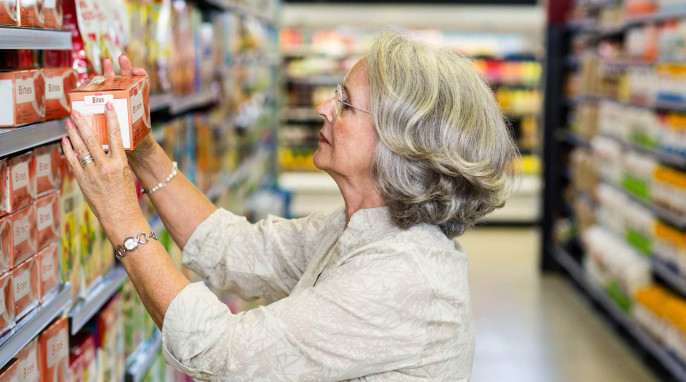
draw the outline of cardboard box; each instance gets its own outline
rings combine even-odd
[[[0,25],[11,25],[15,26],[18,25],[17,4],[17,0],[0,0]]]
[[[102,272],[102,265],[101,267],[102,256],[99,251],[102,247],[99,244],[99,237],[98,232],[100,227],[96,217],[85,201],[80,204],[81,208],[77,218],[77,222],[80,230],[80,249],[81,253],[80,257],[82,277],[81,276],[82,285],[82,289],[81,293],[84,295],[101,280]]]
[[[60,203],[59,192],[52,192],[37,199],[36,204],[36,226],[37,248],[39,250],[54,241],[60,239]]]
[[[9,176],[7,160],[3,158],[0,161],[0,216],[7,214],[9,211]]]
[[[18,370],[20,377],[19,381],[26,382],[36,382],[41,380],[39,357],[39,347],[38,338],[34,338],[18,355]]]
[[[99,380],[112,381],[118,381],[123,379],[125,371],[125,356],[123,347],[121,345],[124,339],[122,309],[122,300],[121,295],[117,294],[112,299],[98,314],[96,318],[98,338],[97,344],[99,345],[97,353],[100,372]]]
[[[69,356],[69,346],[68,319],[65,317],[60,317],[40,334],[39,339],[40,358],[42,382],[68,382]]]
[[[13,231],[12,240],[12,254],[9,267],[13,269],[37,252],[36,214],[36,210],[35,205],[31,205],[8,216],[12,221],[12,227]]]
[[[37,306],[39,294],[38,269],[38,262],[35,255],[28,260],[21,264],[12,271],[12,280],[14,291],[15,317],[18,321]]]
[[[43,13],[43,4],[44,0],[18,0],[19,26],[41,27],[42,28],[44,24]]]
[[[43,14],[44,28],[55,29],[62,29],[63,23],[63,0],[44,0],[43,7]]]
[[[103,148],[108,149],[108,145],[106,121],[104,113],[107,101],[113,103],[120,126],[122,141],[126,150],[132,150],[149,133],[151,128],[149,102],[149,93],[150,85],[148,76],[95,76],[87,83],[71,91],[70,95],[72,109],[78,111],[82,116],[87,118],[99,135]]]
[[[60,266],[62,278],[65,282],[70,282],[72,290],[71,295],[73,302],[78,298],[81,289],[80,280],[80,231],[77,222],[77,215],[80,210],[80,204],[82,201],[82,197],[73,175],[65,158],[63,156],[62,161],[61,207],[60,226]]]
[[[8,215],[4,217],[0,217],[0,274],[7,272],[10,268],[13,250],[13,233],[14,235],[12,220]]]
[[[36,195],[42,195],[60,189],[61,179],[61,159],[60,144],[51,144],[36,148],[34,151],[36,174]]]
[[[15,321],[15,310],[13,289],[12,276],[10,272],[8,272],[0,276],[0,336],[14,327]]]
[[[37,257],[39,264],[39,302],[43,302],[47,298],[59,290],[59,286],[61,283],[61,278],[59,268],[59,246],[58,242],[52,242],[38,253]]]
[[[73,382],[82,382],[83,380],[82,360],[82,356],[73,356],[70,354],[69,360],[68,381]]]
[[[95,355],[96,343],[94,334],[90,334],[81,337],[77,337],[74,344],[72,344],[70,351],[70,364],[77,360],[79,364],[78,368],[81,372],[80,379],[77,377],[71,380],[80,380],[86,382],[95,381],[97,376],[97,368]]]
[[[0,71],[0,99],[4,100],[0,104],[0,127],[11,127],[43,121],[45,118],[45,99],[44,92],[45,88],[44,77],[40,69],[28,69],[20,70]]]
[[[46,120],[69,117],[71,110],[69,99],[69,92],[77,87],[78,77],[76,70],[70,67],[62,68],[44,68],[43,72],[45,83],[45,97],[46,109],[45,116]]]
[[[9,158],[8,163],[8,183],[7,181],[8,214],[17,211],[34,202],[36,195],[36,179],[35,162],[33,152],[29,152]]]
[[[0,381],[7,382],[14,382],[19,380],[18,367],[18,361],[15,359],[11,359],[0,371]]]

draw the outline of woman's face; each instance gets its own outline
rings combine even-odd
[[[314,163],[316,167],[327,172],[333,176],[338,175],[349,178],[369,176],[369,169],[374,151],[378,141],[378,136],[373,124],[372,114],[342,104],[338,105],[340,112],[336,114],[337,97],[333,97],[317,108],[317,113],[325,121],[320,132],[321,138],[314,156]],[[369,88],[366,72],[366,60],[362,59],[356,63],[347,75],[343,83],[343,101],[349,104],[369,111]]]

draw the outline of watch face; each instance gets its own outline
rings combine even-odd
[[[124,247],[125,247],[127,251],[131,251],[137,248],[138,244],[137,240],[135,238],[131,237],[129,238],[127,238],[124,242]]]

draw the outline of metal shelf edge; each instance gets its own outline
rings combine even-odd
[[[662,260],[657,258],[653,255],[651,262],[653,272],[662,278],[666,282],[671,286],[682,294],[682,296],[686,296],[686,278],[678,273],[670,269]]]
[[[140,382],[144,377],[146,373],[156,358],[158,352],[161,348],[162,344],[162,337],[161,333],[157,333],[150,343],[145,344],[145,348],[138,351],[143,351],[143,354],[138,354],[136,361],[127,371],[126,380],[128,382]]]
[[[80,331],[83,327],[105,304],[118,290],[121,286],[128,278],[126,271],[121,266],[117,266],[106,274],[101,282],[86,298],[75,305],[73,309],[69,312],[70,324],[70,332],[73,336]]]
[[[602,183],[629,196],[632,200],[637,202],[654,213],[657,217],[677,227],[677,228],[686,229],[686,217],[679,215],[662,207],[658,206],[653,203],[645,201],[637,197],[629,192],[623,188],[612,184],[604,180]]]
[[[0,49],[28,49],[41,50],[45,49],[56,50],[72,50],[71,32],[66,31],[53,30],[43,29],[38,29],[22,27],[0,26]]]
[[[0,157],[5,156],[51,142],[56,141],[66,135],[65,119],[59,119],[13,128],[0,128]]]

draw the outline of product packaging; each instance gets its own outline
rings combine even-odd
[[[63,24],[63,11],[62,0],[43,0],[43,14],[44,28],[57,29],[61,29]]]
[[[53,192],[38,198],[36,202],[36,223],[37,249],[40,250],[50,243],[60,238],[60,201],[59,192]]]
[[[103,148],[108,149],[107,128],[105,114],[105,104],[110,101],[113,105],[119,122],[123,144],[126,150],[133,150],[151,130],[149,102],[149,78],[145,76],[112,76],[108,77],[96,76],[89,82],[75,89],[70,92],[72,109],[77,111],[84,117],[88,119],[92,127],[98,132]]]
[[[18,362],[18,371],[20,378],[19,380],[23,382],[36,382],[41,381],[39,357],[39,347],[38,338],[34,338],[17,356]]]
[[[39,342],[42,382],[67,382],[69,365],[69,345],[68,320],[65,316],[56,320],[39,335]]]
[[[48,297],[58,290],[61,280],[59,268],[59,246],[58,242],[51,243],[40,251],[37,256],[39,264],[40,279],[39,282],[39,300],[41,303]]]
[[[0,105],[0,127],[11,127],[43,121],[45,118],[44,78],[41,69],[30,69],[26,70],[20,70],[0,71],[0,97],[3,101]]]
[[[14,327],[15,319],[15,314],[14,299],[12,277],[11,273],[8,272],[0,276],[0,335],[3,334]]]
[[[82,356],[74,357],[71,353],[69,359],[69,364],[68,377],[67,381],[74,382],[83,382]]]
[[[61,204],[60,231],[60,251],[61,271],[62,279],[66,282],[70,282],[72,290],[71,296],[73,301],[77,300],[81,288],[80,281],[80,231],[77,221],[77,216],[80,210],[80,206],[82,201],[82,197],[73,175],[65,158],[63,156],[62,162]]]
[[[33,152],[28,152],[8,159],[8,181],[7,183],[8,213],[14,212],[32,203],[35,199],[36,193],[35,162]]]
[[[82,293],[85,294],[100,280],[102,274],[101,269],[101,263],[102,257],[99,251],[101,247],[98,240],[99,238],[98,232],[100,229],[99,222],[86,202],[82,202],[80,208],[77,221],[80,229],[80,257],[82,277]]]
[[[9,206],[9,176],[8,169],[7,160],[3,158],[4,159],[0,159],[0,217],[8,213],[10,209]]]
[[[124,339],[122,309],[122,300],[121,295],[117,294],[112,299],[99,313],[96,318],[98,338],[98,354],[101,375],[99,380],[119,381],[123,378],[125,370],[125,356],[123,347],[121,345]]]
[[[78,77],[75,69],[67,67],[60,68],[47,68],[43,69],[45,84],[45,97],[46,109],[45,116],[46,120],[69,117],[71,111],[69,99],[69,92],[77,87]]]
[[[0,274],[7,272],[10,268],[13,250],[13,233],[14,235],[12,220],[9,216],[0,217]]]
[[[6,382],[12,382],[19,381],[18,365],[18,361],[15,359],[11,359],[0,371],[0,381]]]
[[[60,189],[61,177],[61,163],[60,144],[51,144],[36,148],[34,151],[34,155],[36,164],[36,185],[37,195],[42,195]]]
[[[0,25],[10,25],[14,26],[18,25],[17,4],[17,0],[0,0]]]
[[[12,240],[12,247],[13,249],[9,267],[13,269],[37,252],[36,212],[35,204],[27,207],[8,216],[12,221],[12,227],[13,231]]]
[[[81,372],[81,379],[76,378],[70,380],[80,380],[85,382],[96,381],[97,379],[97,368],[95,355],[96,343],[95,336],[91,334],[75,338],[77,339],[71,344],[70,353],[70,364],[74,364],[75,361],[79,363],[78,368]]]
[[[38,273],[38,262],[35,255],[11,271],[14,290],[15,316],[18,321],[37,306],[39,293]]]
[[[41,28],[44,26],[43,11],[43,4],[44,0],[18,0],[19,25],[25,27],[37,27]]]

